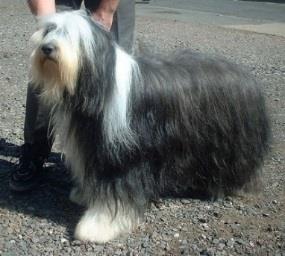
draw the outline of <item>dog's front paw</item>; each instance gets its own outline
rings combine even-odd
[[[73,187],[69,195],[69,200],[74,203],[81,206],[86,206],[86,201],[84,199],[83,192],[77,187]]]
[[[75,238],[79,240],[96,242],[99,243],[103,243],[107,242],[116,238],[120,235],[129,233],[134,228],[138,225],[139,220],[135,216],[127,215],[122,215],[119,211],[114,218],[112,217],[109,210],[96,209],[94,208],[92,209],[88,209],[77,225],[75,232]]]

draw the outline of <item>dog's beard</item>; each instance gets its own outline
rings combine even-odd
[[[55,84],[61,84],[62,82],[61,76],[59,68],[58,63],[55,59],[48,57],[40,57],[39,64],[37,67],[41,76],[44,81],[54,81]]]

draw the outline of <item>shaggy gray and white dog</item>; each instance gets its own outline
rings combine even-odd
[[[42,90],[42,98],[44,102],[53,106],[52,121],[55,133],[59,133],[67,164],[71,169],[76,185],[70,196],[72,200],[85,205],[87,209],[76,227],[75,237],[81,240],[105,242],[117,237],[121,234],[129,232],[136,227],[149,203],[163,194],[168,194],[180,196],[199,195],[211,198],[231,194],[252,180],[258,173],[268,148],[270,131],[264,100],[260,87],[251,76],[241,70],[235,65],[221,59],[212,58],[186,50],[165,58],[145,57],[134,57],[129,55],[116,44],[107,31],[95,22],[83,10],[56,14],[42,20],[40,28],[34,35],[35,48],[32,54],[31,81]]]

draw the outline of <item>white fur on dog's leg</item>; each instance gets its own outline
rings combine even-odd
[[[93,207],[88,209],[80,220],[75,230],[75,238],[79,240],[96,242],[99,243],[104,243],[116,238],[120,235],[123,234],[129,233],[138,225],[139,221],[138,217],[134,213],[130,213],[132,210],[127,214],[122,212],[122,210],[118,209],[116,216],[112,217],[111,211],[107,208],[104,209],[96,207]]]
[[[73,187],[69,195],[69,200],[74,203],[81,206],[86,206],[86,203],[82,194],[81,190],[77,187],[75,187],[77,186]]]

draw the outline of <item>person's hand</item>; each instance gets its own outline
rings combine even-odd
[[[36,16],[43,16],[52,14],[56,12],[55,4],[55,0],[28,0],[27,2],[32,13]]]
[[[119,0],[102,0],[99,6],[96,10],[96,11],[92,13],[93,19],[101,24],[108,30],[110,30],[113,22],[114,15],[119,3]]]
[[[101,24],[108,30],[110,30],[113,22],[113,19],[114,13],[109,13],[105,12],[101,11],[103,12],[96,11],[96,12],[92,14],[93,19]]]

